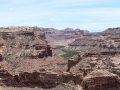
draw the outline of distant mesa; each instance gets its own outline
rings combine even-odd
[[[71,28],[67,28],[60,30],[52,28],[43,28],[44,32],[45,30],[46,36],[46,40],[49,41],[59,40],[68,39],[81,37],[83,35],[89,34],[89,31],[87,30],[82,30],[78,28],[76,29]]]

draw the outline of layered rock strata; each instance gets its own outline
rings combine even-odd
[[[85,38],[89,42],[85,42],[85,40],[82,39],[82,41],[80,39],[75,41],[77,43],[79,44],[77,46],[86,47],[89,46],[92,47],[92,49],[91,48],[88,49],[89,50],[84,52],[84,54],[80,54],[69,59],[68,62],[62,61],[55,59],[54,57],[52,57],[52,50],[51,47],[47,44],[47,42],[45,41],[45,34],[43,30],[37,27],[7,27],[7,28],[0,28],[0,49],[2,50],[0,51],[0,83],[2,86],[3,84],[7,86],[19,86],[19,87],[27,86],[30,87],[30,86],[36,87],[36,86],[40,86],[44,88],[51,88],[57,87],[58,85],[62,85],[62,84],[67,85],[68,87],[72,87],[72,89],[81,89],[81,90],[116,90],[119,89],[120,86],[120,79],[119,79],[119,60],[118,59],[119,58],[119,50],[112,50],[115,49],[116,46],[114,45],[114,47],[112,45],[114,44],[114,41],[111,41],[111,38],[108,37],[108,36],[104,37],[104,35],[107,35],[107,34],[101,35],[98,34],[98,36],[97,35],[86,35]],[[108,40],[107,42],[104,41],[103,37],[105,38],[105,40]],[[117,44],[115,43],[117,45],[117,49],[118,49],[118,41]],[[79,40],[81,41],[81,43],[78,43],[79,42]],[[72,82],[72,84],[68,84]],[[115,37],[114,38],[116,40]],[[116,57],[118,58],[116,59]],[[97,37],[100,36],[100,37]],[[73,44],[73,43],[71,45]]]

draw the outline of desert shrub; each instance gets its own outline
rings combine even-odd
[[[65,61],[66,60],[67,60],[75,55],[79,54],[79,52],[71,50],[67,50],[63,48],[66,46],[58,46],[56,47],[65,53],[66,54],[61,55]]]
[[[62,55],[61,55],[65,60],[69,59],[69,58],[74,56],[75,55],[79,54],[79,52],[70,50],[61,50],[66,53]]]
[[[58,49],[61,49],[65,47],[66,46],[57,46]]]

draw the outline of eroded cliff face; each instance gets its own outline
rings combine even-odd
[[[11,85],[16,86],[14,85],[19,86],[28,86],[30,85],[34,87],[36,86],[40,86],[44,88],[51,88],[56,86],[64,82],[65,84],[65,82],[69,82],[71,80],[72,76],[71,74],[66,72],[67,73],[62,72],[64,73],[60,73],[49,71],[45,71],[47,70],[41,71],[42,70],[38,71],[35,71],[31,73],[25,72],[21,73],[18,75],[12,76],[12,79],[9,79],[5,80],[9,82],[4,83],[7,85]]]
[[[60,75],[54,72],[55,71],[59,72],[57,71],[63,72],[66,70],[65,67],[66,63],[53,57],[52,56],[52,49],[50,45],[49,46],[47,42],[45,39],[45,34],[43,30],[37,27],[9,27],[5,28],[0,28],[0,70],[0,76],[1,80],[5,85],[14,86],[14,85],[21,86],[25,85],[32,84],[36,86],[40,86],[49,87],[55,86],[56,79],[60,81],[62,82],[61,79]],[[40,70],[42,69],[43,71],[34,72],[34,70]],[[55,75],[59,76],[57,78]],[[54,81],[55,76],[56,77],[56,78]],[[32,81],[31,79],[32,77]],[[53,82],[52,80],[53,78]],[[59,79],[60,77],[60,80]],[[50,81],[52,82],[49,82]]]
[[[104,51],[102,52],[106,51],[107,52],[114,51],[120,53],[119,50],[120,52],[119,44],[120,46],[120,28],[108,28],[108,29],[100,33],[85,35],[84,36],[80,38],[75,40],[74,42],[70,43],[68,49],[76,50],[78,51],[82,51],[82,53],[89,52],[94,52],[96,53],[100,51],[100,52]]]
[[[2,60],[2,59],[6,61],[11,65],[12,65],[11,71],[12,69],[13,71],[19,67],[22,67],[23,61],[31,60],[33,59],[34,61],[34,59],[38,60],[42,59],[40,60],[50,57],[52,57],[52,51],[51,47],[47,44],[47,41],[45,39],[45,35],[44,31],[36,27],[10,27],[6,28],[1,28],[0,33],[1,39],[1,43],[0,41],[1,45],[0,48],[2,52],[1,51],[0,60]]]
[[[26,71],[31,72],[40,68],[44,68],[48,70],[59,70],[59,68],[64,71],[65,71],[64,65],[65,67],[66,63],[66,62],[60,60],[53,57],[52,56],[52,49],[50,45],[48,45],[47,41],[45,39],[45,33],[41,28],[35,27],[28,27],[24,26],[26,27],[14,27],[0,28],[0,55],[1,67],[4,67],[5,69],[10,71],[14,73],[17,73]]]
[[[57,90],[61,88],[64,90],[68,89],[69,90],[100,90],[118,90],[120,86],[119,71],[119,63],[120,63],[118,59],[120,58],[119,54],[119,50],[108,49],[109,47],[105,48],[103,44],[105,43],[98,43],[93,40],[89,40],[91,36],[87,36],[89,43],[85,42],[85,45],[91,45],[92,49],[90,49],[86,52],[80,54],[71,58],[67,61],[62,61],[57,58],[52,57],[52,50],[50,45],[48,45],[45,39],[45,34],[43,30],[39,28],[35,27],[8,27],[6,28],[1,28],[0,33],[0,85],[12,86],[21,87],[25,86],[29,87],[32,86],[34,87],[39,86],[43,88],[43,89],[47,88],[51,89],[56,88],[55,90]],[[102,42],[99,38],[95,38],[96,40],[97,41]],[[95,49],[95,47],[99,47],[101,49]],[[63,88],[64,87],[62,86],[66,87],[68,88]],[[107,44],[109,44],[108,41]]]
[[[119,62],[120,56],[120,50],[119,46],[120,42],[119,43],[120,35],[120,28],[108,28],[110,29],[103,31],[105,32],[95,34],[87,35],[79,39],[77,39],[69,45],[68,49],[70,49],[80,51],[80,54],[82,58],[83,59],[78,62],[75,61],[78,59],[72,58],[69,60],[68,61],[68,66],[72,66],[70,67],[68,67],[69,72],[71,72],[75,74],[80,73],[83,78],[83,82],[82,80],[83,83],[79,84],[81,85],[83,89],[88,90],[119,90],[120,82],[119,84],[120,68],[120,60]],[[94,77],[94,74],[91,74],[91,73],[95,71],[97,75],[98,73],[97,77]],[[117,78],[114,78],[113,80],[112,74],[117,75]],[[90,78],[89,79],[89,74],[92,77]],[[84,80],[86,78],[88,78],[85,81]],[[74,63],[70,63],[70,61],[72,62]]]
[[[105,70],[95,70],[90,73],[85,77],[84,78],[81,84],[84,90],[118,90],[119,89],[119,85],[118,80],[117,81],[118,76],[109,72]]]

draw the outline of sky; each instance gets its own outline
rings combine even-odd
[[[70,28],[75,28],[73,29],[79,28],[83,30],[88,30],[92,32],[98,32],[106,30],[108,28],[120,27],[120,0],[0,0],[0,27],[17,26],[35,26],[47,28],[55,28],[61,30],[69,27]]]

